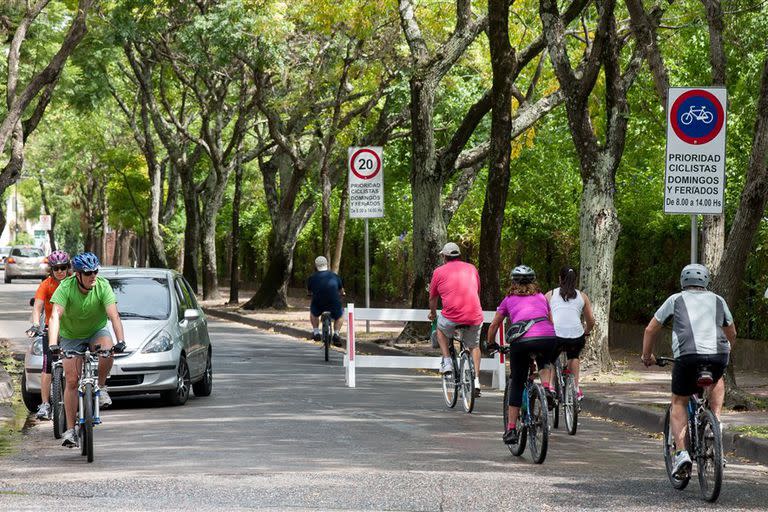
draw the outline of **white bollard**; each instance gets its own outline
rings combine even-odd
[[[355,320],[354,315],[354,304],[350,303],[347,306],[347,331],[347,346],[345,359],[346,373],[346,383],[348,387],[356,388],[355,377],[355,328],[354,324]]]

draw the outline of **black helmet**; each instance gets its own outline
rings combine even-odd
[[[511,273],[511,277],[513,282],[521,284],[526,284],[530,283],[534,281],[536,277],[535,273],[533,269],[525,265],[521,265],[514,268]]]
[[[706,288],[708,287],[710,280],[710,275],[708,270],[704,265],[698,264],[689,264],[682,270],[680,278],[681,288],[686,288],[692,286],[696,286]]]

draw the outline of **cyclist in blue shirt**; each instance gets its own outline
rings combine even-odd
[[[328,260],[323,256],[318,256],[315,260],[315,266],[317,271],[310,276],[307,282],[307,289],[312,298],[310,308],[310,320],[313,331],[313,338],[316,342],[321,340],[321,335],[319,325],[322,312],[329,311],[334,322],[334,332],[332,341],[335,346],[341,346],[341,341],[338,334],[343,324],[343,310],[341,300],[341,296],[345,295],[342,280],[337,274],[328,269]]]

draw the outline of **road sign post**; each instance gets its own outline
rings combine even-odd
[[[670,88],[668,92],[667,115],[667,142],[664,187],[664,212],[668,214],[691,214],[691,262],[696,263],[698,250],[697,215],[702,214],[714,215],[723,213],[725,180],[726,106],[727,97],[726,88]]]
[[[370,308],[370,267],[369,244],[369,218],[380,218],[384,216],[383,151],[382,147],[349,147],[348,152],[348,172],[349,212],[350,218],[361,218],[365,220],[365,280],[366,308]],[[366,332],[370,332],[370,323],[366,320]]]

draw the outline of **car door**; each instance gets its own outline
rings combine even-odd
[[[195,347],[195,324],[184,318],[184,312],[189,306],[189,300],[182,282],[178,278],[174,278],[174,292],[176,297],[177,307],[177,316],[182,347],[187,357],[187,361],[190,371],[190,375],[195,376],[199,371],[199,365],[197,351],[197,347]]]
[[[206,367],[208,351],[210,341],[207,328],[207,321],[202,310],[197,302],[196,297],[189,283],[181,276],[181,280],[184,285],[187,292],[190,303],[190,308],[198,311],[200,317],[194,321],[195,327],[194,333],[195,343],[197,347],[200,364],[200,370],[201,374],[205,371]]]

